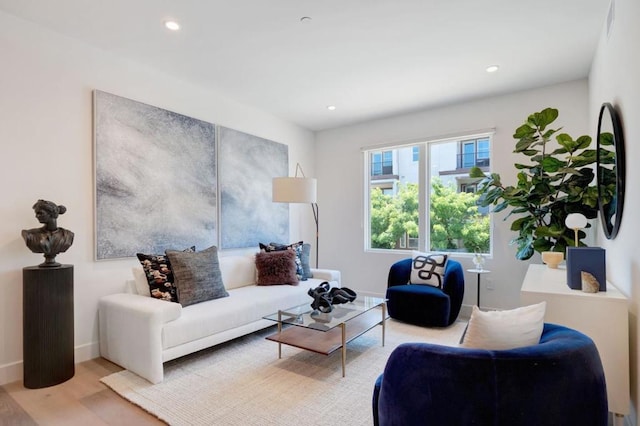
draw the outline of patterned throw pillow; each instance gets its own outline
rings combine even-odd
[[[446,254],[435,254],[413,251],[412,254],[411,284],[421,284],[430,285],[435,287],[442,288],[443,284],[445,268],[448,257]]]
[[[277,251],[290,250],[295,253],[296,274],[299,280],[303,281],[313,277],[310,268],[309,262],[310,244],[304,244],[302,240],[288,245],[272,242],[268,244],[259,243],[261,251],[270,252]]]
[[[149,254],[137,253],[136,256],[141,264],[145,273],[148,284],[151,297],[178,303],[178,297],[174,277],[169,260],[165,254]],[[196,248],[193,246],[183,251],[188,252],[195,252]]]
[[[297,285],[299,280],[296,272],[295,255],[292,250],[280,250],[276,251],[262,251],[256,254],[256,267],[258,274],[256,285],[281,285],[283,284]]]
[[[218,250],[215,245],[199,252],[184,252],[167,250],[166,254],[170,260],[175,278],[179,302],[182,306],[186,306],[206,301],[229,296],[223,284],[218,257]]]

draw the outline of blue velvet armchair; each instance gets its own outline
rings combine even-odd
[[[410,285],[412,258],[407,258],[394,263],[390,269],[388,277],[388,287],[386,293],[388,313],[390,317],[405,322],[417,325],[435,327],[446,327],[452,324],[457,318],[459,314],[464,294],[464,274],[460,263],[450,258],[447,262],[443,282],[442,289],[427,285]]]
[[[608,408],[604,374],[600,358],[593,341],[582,333],[559,325],[545,324],[540,344],[516,349],[496,351],[442,346],[424,343],[408,343],[398,346],[391,354],[383,373],[375,384],[373,399],[374,426],[444,425],[451,426],[541,426],[558,425],[607,426]]]

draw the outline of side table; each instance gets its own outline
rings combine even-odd
[[[479,309],[480,307],[480,290],[481,276],[482,274],[486,274],[491,272],[490,270],[482,269],[467,269],[467,272],[473,273],[477,274],[477,305]]]

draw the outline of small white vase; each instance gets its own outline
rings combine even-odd
[[[474,255],[472,260],[476,270],[482,271],[484,267],[485,261],[485,259],[483,255],[479,253],[474,254]]]

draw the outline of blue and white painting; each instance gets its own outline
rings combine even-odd
[[[215,244],[217,240],[216,137],[213,124],[104,92],[96,90],[94,95],[96,214],[96,259],[108,259],[134,256],[138,252],[161,255],[167,249],[184,249],[195,245],[198,251]]]
[[[288,146],[231,129],[219,126],[219,176],[221,203],[220,219],[221,225],[221,245],[223,249],[234,248],[257,247],[259,243],[280,242],[287,243],[289,238],[289,204],[272,202],[272,177],[288,176]]]

